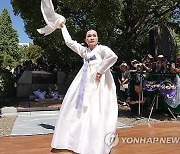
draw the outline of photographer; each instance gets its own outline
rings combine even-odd
[[[180,56],[179,54],[176,58],[176,59],[175,63],[172,63],[171,66],[171,72],[174,73],[180,73]]]
[[[129,98],[128,96],[127,102],[129,105],[133,113],[137,113],[139,109],[139,104],[140,102],[141,114],[144,105],[145,99],[146,101],[145,95],[142,88],[143,84],[144,77],[146,76],[146,72],[148,72],[152,71],[152,69],[148,67],[143,63],[138,62],[140,61],[134,60],[131,63],[133,67],[130,71],[130,75]]]
[[[155,72],[160,73],[166,73],[170,72],[170,68],[169,63],[167,60],[167,58],[162,55],[159,55],[158,57],[158,61],[157,59],[156,65]]]
[[[143,63],[138,62],[140,61],[134,60],[131,62],[132,67],[133,66],[131,70],[129,71],[132,72],[150,72],[153,70],[147,66]]]
[[[155,70],[155,64],[153,56],[149,54],[148,54],[142,59],[144,60],[142,60],[145,68],[147,72],[154,72]]]

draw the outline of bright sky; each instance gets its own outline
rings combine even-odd
[[[0,0],[0,14],[1,14],[3,9],[6,8],[8,11],[11,17],[12,23],[14,29],[17,30],[19,38],[19,42],[22,43],[32,43],[32,40],[30,39],[29,38],[25,32],[24,31],[24,27],[23,20],[18,16],[16,16],[14,15],[12,7],[10,3],[10,0]]]

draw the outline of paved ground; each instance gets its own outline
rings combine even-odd
[[[42,134],[46,134],[53,133],[56,120],[58,116],[58,111],[42,111],[40,112],[29,112],[19,113],[17,118],[12,129],[11,135],[31,135]]]
[[[57,119],[59,110],[51,111],[38,111],[34,110],[31,112],[22,112],[22,109],[21,112],[17,112],[17,114],[6,117],[0,117],[0,136],[8,136],[13,135],[11,136],[20,135],[29,135],[42,134],[46,134],[53,133],[55,125],[56,119]],[[119,114],[117,127],[124,128],[128,127],[132,127],[135,125],[146,123],[150,123],[167,121],[170,122],[175,121],[175,120],[172,115],[166,112],[153,112],[153,113],[149,122],[148,119],[149,111],[144,113],[142,118],[138,118],[136,113],[135,115],[131,113],[129,107],[127,106],[120,106],[119,109]]]
[[[46,134],[53,133],[55,126],[56,121],[58,116],[59,111],[39,111],[37,112],[22,112],[18,113],[17,119],[16,120],[12,129],[12,131],[10,135],[14,136],[17,135],[29,135]],[[129,126],[120,122],[118,122],[117,125],[117,127],[122,128],[129,127]]]

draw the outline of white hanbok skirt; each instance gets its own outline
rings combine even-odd
[[[83,102],[83,107],[81,113],[75,108],[82,74],[83,66],[73,81],[68,90],[63,101],[58,118],[56,124],[54,133],[51,145],[52,148],[61,149],[68,149],[81,154],[108,154],[111,149],[111,145],[107,145],[105,141],[106,136],[110,133],[116,133],[116,126],[118,114],[118,108],[116,94],[116,89],[112,75],[109,69],[106,73],[102,75],[102,78],[98,84],[95,80],[96,70],[97,64],[88,66],[86,84]]]

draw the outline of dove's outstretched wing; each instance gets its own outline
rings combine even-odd
[[[60,28],[61,28],[60,24],[65,24],[66,20],[63,16],[56,13],[55,13],[53,4],[51,0],[41,0],[41,11],[43,15],[43,17],[47,25],[44,28],[38,29],[37,30],[40,34],[44,34],[45,36],[51,34],[55,29]]]

